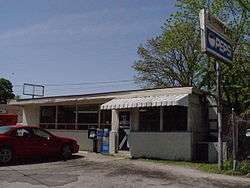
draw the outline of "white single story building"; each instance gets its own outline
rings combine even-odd
[[[65,136],[74,138],[78,141],[81,150],[93,150],[93,140],[88,139],[88,130],[90,127],[110,129],[109,148],[110,154],[122,150],[129,150],[132,157],[139,157],[156,158],[176,160],[184,160],[189,161],[203,158],[207,158],[208,154],[206,150],[200,148],[198,143],[204,143],[208,141],[209,129],[209,122],[208,103],[206,93],[191,87],[178,87],[176,88],[154,89],[149,89],[99,93],[79,95],[46,97],[31,99],[22,99],[9,101],[9,105],[20,106],[23,112],[23,124],[28,125],[38,125],[57,135]]]

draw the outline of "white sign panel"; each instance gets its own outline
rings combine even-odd
[[[227,36],[226,31],[227,29],[223,23],[215,17],[211,15],[206,11],[203,8],[200,13],[200,17],[201,37],[201,43],[202,51],[203,51],[217,58],[226,62],[232,62],[233,58],[232,46],[228,37]]]

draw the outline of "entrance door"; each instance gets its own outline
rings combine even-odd
[[[121,111],[123,112],[119,112],[119,150],[129,150],[129,145],[128,138],[130,131],[130,112],[128,111]]]

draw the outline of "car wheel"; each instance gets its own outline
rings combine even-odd
[[[62,148],[62,154],[61,154],[63,159],[66,160],[70,158],[71,158],[72,154],[71,148],[70,145],[64,145]]]
[[[11,162],[13,158],[13,153],[11,149],[9,148],[1,148],[0,151],[0,163],[5,164],[7,164]]]

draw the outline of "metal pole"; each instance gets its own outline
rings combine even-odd
[[[221,96],[221,72],[220,63],[218,62],[216,62],[216,71],[217,93],[217,112],[218,130],[218,166],[219,170],[222,170],[223,168],[223,151],[222,134],[222,115]]]
[[[236,130],[235,123],[234,112],[234,108],[232,108],[232,118],[231,116],[232,120],[231,119],[232,123],[232,129],[233,143],[233,169],[235,172],[236,168]]]
[[[35,93],[35,86],[33,84],[33,93],[32,91],[33,95],[32,93],[32,99],[34,99]]]

